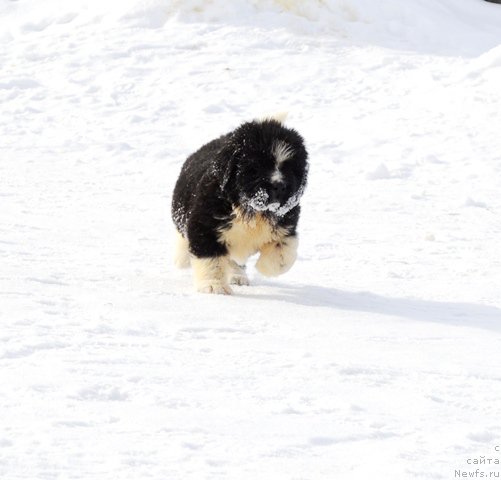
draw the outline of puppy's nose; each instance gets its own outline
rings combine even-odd
[[[272,184],[269,191],[269,203],[281,202],[286,190],[284,183],[280,182],[275,182],[277,183],[272,183]]]

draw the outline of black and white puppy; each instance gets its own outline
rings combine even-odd
[[[172,205],[172,216],[179,235],[175,257],[175,263],[179,268],[193,266],[195,286],[199,292],[231,294],[230,284],[249,285],[245,270],[245,261],[252,255],[259,252],[260,256],[256,264],[257,271],[267,276],[277,276],[289,270],[296,259],[298,242],[296,232],[300,211],[299,202],[306,185],[308,169],[307,154],[302,137],[293,129],[285,127],[280,119],[271,118],[244,123],[235,130],[208,143],[186,159],[174,189]]]

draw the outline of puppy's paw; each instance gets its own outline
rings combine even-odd
[[[256,264],[256,267],[259,272],[265,276],[271,277],[280,275],[288,271],[294,263],[297,257],[297,239],[294,237],[290,237],[281,241],[271,242],[261,248],[261,254]]]
[[[241,285],[249,286],[249,281],[245,271],[245,266],[241,266],[234,261],[232,259],[230,262],[229,283],[233,285],[238,285],[243,286]]]
[[[195,287],[198,291],[203,293],[224,294],[228,295],[232,293],[232,291],[227,281],[227,276],[229,268],[229,262],[227,257],[222,257],[200,258],[193,257],[191,261],[193,266]]]
[[[230,281],[229,283],[233,285],[245,286],[249,286],[250,284],[249,280],[246,274],[244,272],[243,275],[239,274],[234,274],[230,276]]]
[[[232,290],[229,285],[214,282],[209,284],[203,285],[198,286],[197,290],[201,293],[220,294],[226,295],[230,295],[233,293]]]

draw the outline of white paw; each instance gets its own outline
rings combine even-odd
[[[288,271],[294,263],[297,257],[297,238],[290,238],[282,242],[272,242],[264,246],[261,250],[261,254],[256,264],[256,267],[259,272],[265,276],[269,276],[271,277],[280,275]]]
[[[193,257],[191,260],[194,276],[194,280],[195,288],[200,292],[204,293],[225,294],[230,295],[232,292],[227,281],[227,274],[229,267],[229,262],[227,257],[199,258]]]
[[[208,284],[201,286],[200,286],[196,289],[201,293],[217,294],[230,295],[233,293],[232,290],[229,285],[217,283],[211,283],[213,284]]]
[[[240,265],[233,260],[230,260],[229,265],[230,266],[229,271],[229,283],[235,285],[243,285],[248,286],[249,282],[248,278],[246,274],[245,267]]]
[[[247,286],[250,285],[249,279],[248,278],[246,274],[242,274],[232,274],[230,277],[229,283],[233,285]]]

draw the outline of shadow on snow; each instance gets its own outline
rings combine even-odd
[[[413,320],[440,323],[453,326],[461,326],[479,328],[501,332],[501,309],[493,306],[469,303],[455,302],[443,302],[410,298],[398,298],[383,296],[367,292],[350,292],[321,286],[307,285],[296,285],[274,284],[280,291],[268,297],[279,300],[306,306],[331,308],[337,310],[364,312],[408,318]],[[245,295],[245,297],[258,297],[253,295]]]

